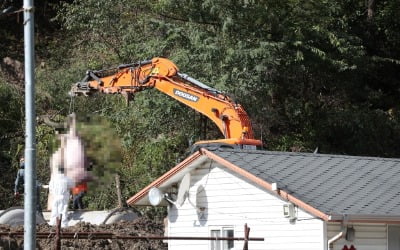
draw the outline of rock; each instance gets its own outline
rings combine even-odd
[[[24,84],[24,68],[23,63],[17,60],[13,59],[9,57],[5,57],[0,63],[0,72],[3,73],[6,78],[10,83],[23,86]]]

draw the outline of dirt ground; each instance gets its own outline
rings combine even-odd
[[[94,225],[87,223],[79,223],[74,226],[63,228],[61,234],[64,232],[104,232],[117,234],[123,236],[146,236],[150,235],[163,236],[163,225],[154,222],[143,217],[141,217],[133,221],[122,221],[117,223],[106,225]],[[167,250],[167,245],[160,240],[146,240],[118,239],[113,238],[107,239],[91,239],[90,233],[86,238],[84,237],[72,239],[61,239],[61,249],[78,249],[82,250],[87,249],[105,249],[109,250],[120,249],[157,250]],[[23,237],[17,237],[1,236],[0,241],[0,250],[6,250],[23,249]],[[37,245],[36,249],[51,250],[55,249],[55,238],[52,236],[49,238],[36,238]],[[46,224],[44,225],[38,225],[36,230],[37,234],[44,233],[51,235],[55,234],[55,228]],[[11,227],[4,225],[0,225],[0,232],[14,232],[19,231],[23,232],[23,226]]]

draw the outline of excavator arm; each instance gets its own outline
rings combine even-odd
[[[116,68],[97,71],[87,71],[85,78],[71,87],[71,95],[83,95],[87,96],[93,93],[98,92],[108,94],[122,94],[129,101],[135,93],[140,92],[147,89],[154,88],[197,111],[206,116],[214,122],[225,137],[225,139],[209,141],[202,141],[197,143],[222,143],[240,145],[261,146],[262,142],[254,139],[251,123],[247,114],[241,105],[234,102],[229,96],[194,79],[185,74],[179,72],[178,67],[170,60],[163,58],[154,58],[151,60],[135,63],[121,65]]]

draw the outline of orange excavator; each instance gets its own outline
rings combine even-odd
[[[115,68],[96,71],[87,71],[86,75],[83,80],[73,85],[70,94],[74,96],[77,95],[83,95],[87,96],[93,93],[98,92],[108,94],[121,94],[125,97],[127,101],[131,100],[136,93],[147,89],[154,88],[197,111],[206,116],[214,122],[225,137],[224,139],[197,142],[196,144],[215,144],[230,145],[236,147],[252,149],[262,146],[262,141],[254,139],[252,127],[248,115],[241,105],[235,102],[227,95],[194,79],[187,75],[179,72],[178,67],[171,61],[165,58],[156,57],[151,60],[143,61],[136,63],[121,65]]]

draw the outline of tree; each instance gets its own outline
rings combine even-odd
[[[9,178],[4,178],[0,186],[0,197],[3,202],[0,205],[3,209],[16,204],[13,195],[13,190],[14,182],[19,166],[19,157],[23,156],[24,152],[23,129],[24,124],[23,119],[23,104],[20,97],[21,93],[19,89],[0,80],[0,170],[3,176]]]

